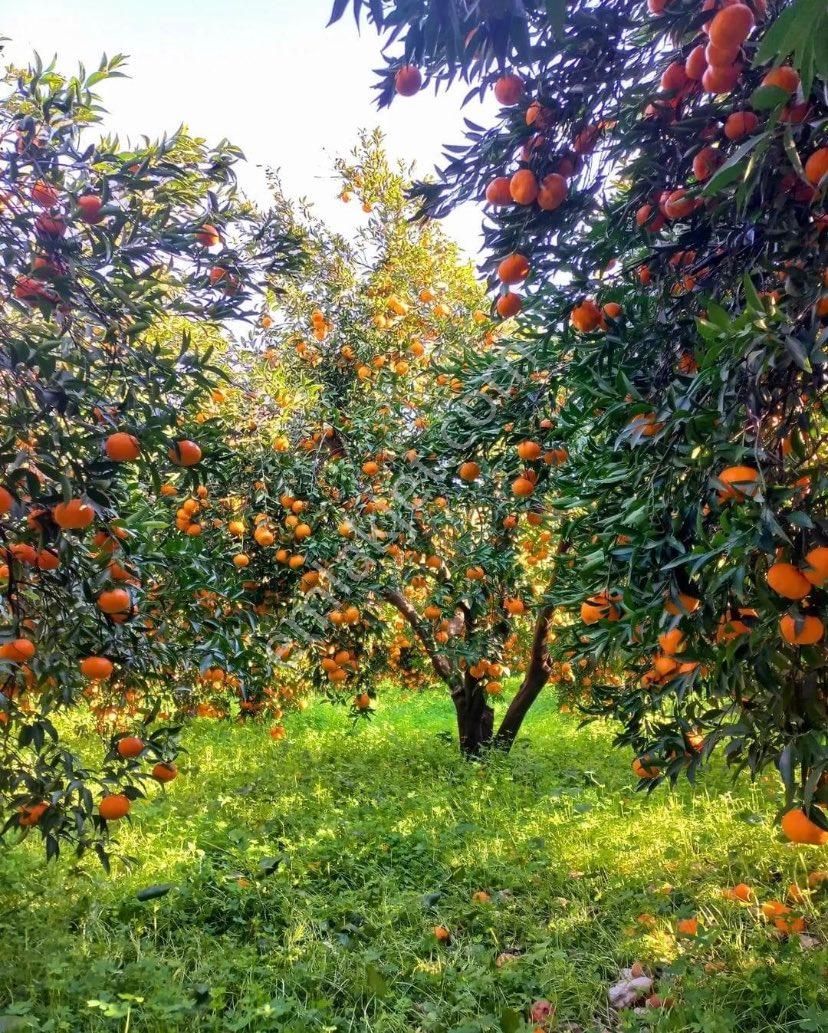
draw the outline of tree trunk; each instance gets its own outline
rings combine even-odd
[[[466,756],[478,756],[482,748],[491,744],[494,722],[494,711],[487,703],[479,681],[466,672],[463,681],[463,696],[454,700],[457,715],[458,733],[461,752]]]
[[[547,639],[554,607],[550,605],[543,608],[539,613],[536,622],[530,659],[523,682],[507,710],[493,741],[495,747],[508,751],[511,747],[529,710],[548,681],[551,671],[551,663],[547,649]]]

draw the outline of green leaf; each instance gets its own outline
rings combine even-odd
[[[173,884],[168,883],[166,884],[158,884],[150,886],[141,890],[136,893],[136,898],[141,901],[146,901],[159,898],[166,895],[174,888]]]
[[[522,1027],[522,1017],[519,1012],[511,1008],[506,1008],[501,1011],[499,1019],[500,1025],[504,1033],[516,1033]]]

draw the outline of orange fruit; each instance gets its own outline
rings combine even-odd
[[[79,530],[84,529],[92,523],[95,514],[91,506],[80,499],[75,498],[58,504],[52,508],[52,516],[55,523],[64,530]]]
[[[488,203],[500,206],[513,204],[513,200],[510,189],[510,177],[496,177],[487,185],[485,196]]]
[[[128,613],[131,606],[131,601],[129,593],[124,589],[112,589],[101,592],[97,598],[97,604],[100,610],[105,613],[111,615]]]
[[[676,93],[686,84],[688,78],[684,63],[680,61],[672,61],[662,74],[660,84],[662,91]]]
[[[176,441],[175,445],[169,448],[168,453],[170,460],[176,465],[186,467],[190,467],[199,463],[202,457],[202,451],[198,444],[188,439]]]
[[[499,265],[497,270],[497,274],[501,282],[508,285],[513,285],[518,283],[525,279],[529,272],[530,268],[530,264],[527,257],[519,253],[514,253],[502,260]]]
[[[697,81],[701,80],[706,69],[707,65],[705,54],[705,46],[700,44],[693,48],[693,50],[689,53],[685,62],[685,72],[688,78]]]
[[[683,219],[688,217],[696,209],[696,204],[695,200],[687,195],[687,191],[683,188],[670,192],[663,205],[663,211],[665,216],[670,220]]]
[[[443,925],[434,926],[433,933],[438,942],[443,943],[447,943],[450,941],[451,937],[449,929]]]
[[[125,759],[133,759],[139,756],[143,752],[145,745],[143,741],[137,736],[126,736],[118,741],[116,748],[119,756]]]
[[[799,600],[808,595],[812,588],[810,581],[791,563],[776,562],[770,567],[767,573],[767,583],[772,590],[787,599]]]
[[[738,465],[724,468],[718,475],[717,480],[727,487],[718,492],[719,501],[735,500],[740,501],[752,497],[757,493],[759,486],[758,482],[759,474],[755,468],[743,465]]]
[[[708,27],[708,35],[711,42],[717,46],[727,49],[740,46],[750,33],[755,23],[753,11],[745,4],[738,3],[726,7],[719,11],[713,18]]]
[[[822,147],[815,151],[810,155],[805,163],[804,168],[805,175],[808,181],[816,187],[828,173],[828,147]]]
[[[540,445],[533,441],[527,440],[521,442],[516,446],[516,450],[519,457],[525,461],[529,461],[538,459],[542,453],[542,449]]]
[[[787,614],[780,619],[780,632],[783,638],[790,644],[801,646],[814,645],[822,640],[825,630],[823,622],[819,617],[811,615],[805,615],[797,619]]]
[[[586,299],[582,302],[573,308],[570,314],[570,323],[574,328],[583,333],[594,332],[602,323],[602,314],[595,302],[590,299]]]
[[[738,66],[732,65],[723,67],[709,66],[702,77],[702,89],[706,92],[714,94],[721,94],[730,92],[739,80],[740,70]]]
[[[662,651],[670,657],[681,651],[684,646],[684,635],[677,627],[667,632],[663,633],[658,636],[659,645]]]
[[[523,93],[524,88],[522,80],[516,75],[511,74],[503,76],[497,80],[494,86],[494,94],[499,103],[504,106],[511,106],[517,103],[520,99]]]
[[[129,461],[137,459],[140,452],[140,445],[138,439],[134,436],[124,432],[115,432],[107,437],[104,446],[105,453],[111,460],[119,462]]]
[[[197,241],[203,246],[208,248],[221,244],[221,237],[217,228],[213,224],[204,223],[196,234]]]
[[[10,492],[4,487],[0,486],[0,515],[4,515],[10,511],[14,503],[14,498]]]
[[[719,151],[710,146],[706,146],[694,156],[692,167],[694,175],[699,182],[703,182],[710,178],[722,162],[722,156]]]
[[[737,111],[730,114],[726,120],[724,126],[724,134],[730,141],[737,141],[750,134],[756,129],[759,123],[758,117],[752,111]]]
[[[402,96],[407,97],[415,95],[420,89],[422,85],[422,77],[421,73],[417,67],[412,65],[405,65],[398,70],[395,75],[395,88],[397,93]]]
[[[113,671],[114,667],[113,663],[107,658],[102,656],[92,656],[84,658],[80,662],[80,671],[86,677],[92,680],[103,680],[110,677]]]
[[[805,556],[805,564],[802,569],[803,576],[814,586],[820,588],[828,582],[828,547],[821,546],[810,550]]]
[[[544,177],[538,188],[537,201],[540,208],[545,211],[552,211],[558,208],[567,197],[568,189],[566,179],[558,173],[550,173]]]
[[[129,814],[131,806],[130,801],[124,794],[112,794],[103,798],[99,805],[99,814],[105,820],[118,820]]]
[[[589,598],[581,605],[580,612],[581,620],[586,624],[593,624],[604,619],[612,621],[620,620],[621,612],[617,604],[619,597],[611,595],[603,591]]]
[[[513,200],[517,203],[523,205],[530,205],[536,200],[539,188],[537,180],[533,172],[528,169],[521,169],[510,178],[510,192]]]
[[[780,66],[773,69],[765,75],[761,82],[761,86],[774,86],[790,94],[794,94],[798,90],[800,82],[799,74],[790,66]]]
[[[823,845],[828,843],[828,832],[809,818],[805,811],[800,808],[793,808],[784,814],[781,820],[782,831],[786,838],[795,843],[814,845]]]
[[[461,479],[468,482],[474,481],[480,476],[481,470],[479,465],[475,462],[471,461],[467,461],[461,465],[458,472]]]
[[[664,608],[669,615],[676,616],[692,613],[699,607],[701,600],[686,593],[678,592],[676,596],[677,601],[668,595],[666,599]]]
[[[510,318],[515,316],[522,310],[522,300],[519,295],[510,291],[508,291],[499,297],[496,304],[496,309],[499,316],[504,319]]]
[[[660,768],[652,763],[652,759],[648,754],[641,757],[635,758],[632,762],[631,767],[634,774],[638,777],[644,779],[653,779],[659,776],[660,772]]]
[[[698,935],[698,919],[694,918],[689,918],[687,919],[682,919],[677,922],[676,929],[678,934],[692,937]]]
[[[526,497],[532,494],[535,486],[533,482],[526,477],[521,476],[515,479],[511,485],[511,490],[512,494],[518,497]]]
[[[5,660],[14,663],[26,663],[34,657],[37,651],[34,643],[28,639],[24,638],[18,638],[0,645],[0,660]]]
[[[21,806],[18,811],[18,824],[23,827],[31,827],[39,823],[41,819],[50,806],[45,801],[40,801],[35,803]]]
[[[153,778],[157,781],[163,783],[167,783],[172,781],[176,778],[178,773],[175,765],[168,762],[158,762],[153,767],[151,773]]]

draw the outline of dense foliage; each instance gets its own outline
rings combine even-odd
[[[635,770],[649,783],[695,770],[719,745],[737,768],[779,767],[789,802],[803,801],[817,827],[793,810],[783,826],[794,839],[825,840],[828,821],[814,802],[828,794],[828,698],[824,644],[826,562],[825,386],[826,294],[826,20],[824,4],[614,1],[560,5],[509,3],[479,7],[398,1],[370,6],[370,18],[388,38],[382,99],[461,77],[494,93],[503,106],[495,127],[469,126],[466,144],[450,148],[440,181],[418,190],[424,212],[439,215],[461,200],[486,201],[486,270],[503,286],[498,311],[522,316],[521,380],[500,412],[503,425],[537,441],[537,417],[550,415],[569,459],[534,497],[556,524],[567,552],[546,598],[581,619],[555,642],[576,675],[575,697],[588,714],[612,715],[623,723],[619,741],[636,749]],[[499,442],[482,439],[477,457],[496,486]]]

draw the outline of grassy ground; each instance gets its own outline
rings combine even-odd
[[[110,879],[90,860],[75,870],[69,857],[47,867],[27,844],[0,856],[0,1030],[85,1031],[351,1031],[450,1033],[521,1030],[530,1001],[548,997],[557,1007],[556,1030],[818,1031],[828,1029],[828,922],[819,916],[828,893],[824,888],[797,911],[806,915],[813,941],[780,937],[756,907],[722,900],[721,888],[746,880],[762,901],[783,897],[789,884],[828,864],[828,851],[782,844],[773,824],[776,785],[733,787],[720,770],[696,787],[636,796],[626,758],[611,750],[608,729],[582,729],[542,699],[513,755],[482,767],[464,763],[438,733],[451,727],[449,708],[438,694],[407,699],[388,693],[370,727],[350,736],[345,713],[320,703],[288,720],[289,741],[273,744],[264,729],[200,722],[188,731],[186,772],[169,790],[135,809],[136,821],[120,835],[123,851],[137,859],[129,872],[117,865]],[[636,959],[657,972],[659,993],[675,998],[674,1008],[613,1016],[606,1010],[607,989]],[[675,936],[677,919],[699,917],[698,937]],[[137,892],[159,882],[173,884],[167,896],[141,901]],[[432,929],[442,923],[452,931],[450,945],[437,944]],[[472,902],[479,889],[491,893],[491,902]]]

